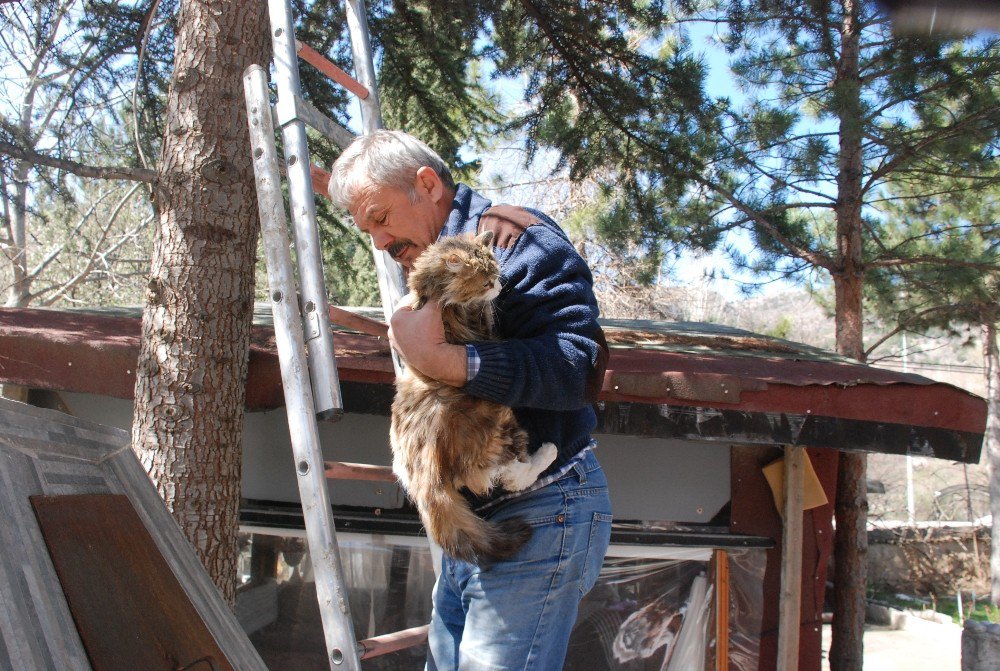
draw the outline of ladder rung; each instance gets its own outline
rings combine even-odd
[[[328,191],[328,187],[331,174],[314,164],[310,164],[311,179],[314,192],[329,200],[330,198]]]
[[[352,132],[321,112],[306,100],[298,96],[293,96],[295,104],[295,113],[298,119],[306,123],[324,135],[343,149],[350,145],[356,137]]]
[[[421,644],[427,639],[429,625],[417,627],[358,641],[357,645],[359,658],[363,660],[394,652]]]
[[[396,482],[396,477],[392,471],[391,467],[344,462],[324,461],[325,478],[334,479],[375,481]]]
[[[332,324],[384,339],[388,338],[388,326],[382,322],[363,316],[335,306],[328,306],[329,319]]]
[[[363,100],[370,95],[366,87],[308,45],[297,40],[295,41],[298,56],[317,69],[325,75]]]

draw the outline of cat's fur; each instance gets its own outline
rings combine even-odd
[[[518,424],[510,407],[468,395],[447,384],[429,378],[410,368],[397,382],[390,433],[394,472],[418,509],[429,536],[452,557],[475,563],[486,564],[512,556],[531,536],[531,527],[520,518],[493,523],[476,516],[460,491],[464,487],[476,495],[485,495],[498,483],[511,492],[528,487],[556,457],[556,446],[547,442],[533,455],[527,455],[527,434]],[[499,268],[490,248],[492,233],[487,231],[475,238],[469,236],[448,237],[430,246],[416,261],[408,279],[410,305],[417,310],[429,300],[440,302],[447,342],[457,344],[494,339],[492,301],[500,293]]]

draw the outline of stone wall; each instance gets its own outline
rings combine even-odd
[[[918,528],[881,529],[869,531],[868,582],[872,588],[907,594],[942,597],[954,595],[958,590],[984,595],[989,593],[990,529],[983,527],[939,527],[930,529]]]

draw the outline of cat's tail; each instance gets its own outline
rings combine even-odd
[[[467,500],[458,492],[449,487],[431,488],[422,506],[423,520],[429,535],[450,557],[481,565],[486,565],[508,558],[518,551],[531,537],[533,528],[520,518],[509,519],[494,523],[481,518],[472,511]]]

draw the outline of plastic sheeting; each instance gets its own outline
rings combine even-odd
[[[704,587],[708,561],[683,559],[608,558],[605,562],[598,583],[582,602],[579,616],[570,641],[565,669],[569,671],[668,671],[668,663],[680,641],[687,639],[686,647],[705,649],[708,644],[704,630],[696,631],[698,626],[687,626],[690,597],[697,578]],[[703,669],[703,663],[696,667],[681,667],[687,669]]]
[[[570,642],[564,671],[691,671],[715,668],[715,604],[710,549],[630,546],[614,546],[594,589],[583,599]],[[315,590],[302,538],[254,534],[245,542],[243,582],[237,608],[254,624],[251,639],[271,670],[328,671]],[[356,636],[363,638],[425,624],[429,620],[434,573],[430,550],[425,539],[358,534],[338,534]],[[742,550],[730,553],[730,600],[729,669],[733,671],[757,669],[764,560],[764,551]],[[416,671],[423,669],[426,645],[363,662],[366,671]]]
[[[728,667],[729,671],[757,671],[759,664],[761,621],[763,610],[763,590],[766,565],[766,551],[762,549],[728,551],[730,584],[729,597],[729,628]]]
[[[314,581],[303,539],[295,536],[274,536],[256,533],[247,540],[242,564],[244,572],[237,596],[237,614],[241,622],[254,622],[250,639],[271,671],[329,671]],[[427,624],[429,619],[434,574],[431,555],[426,539],[362,534],[337,533],[355,635],[360,639]],[[365,671],[416,671],[424,668],[426,645],[419,646],[365,661],[361,665]],[[255,613],[246,613],[245,604],[250,604]]]

